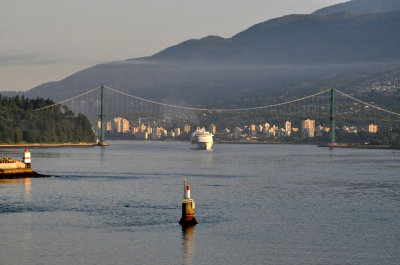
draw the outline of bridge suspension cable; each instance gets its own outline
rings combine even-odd
[[[162,106],[178,109],[197,111],[222,112],[232,112],[247,111],[272,108],[285,105],[305,100],[329,92],[331,89],[324,90],[311,95],[292,100],[287,101],[279,103],[255,107],[241,108],[202,108],[190,107],[165,103],[147,99],[126,93],[112,88],[104,85],[104,88],[116,93],[141,101],[157,105]],[[334,89],[341,95],[362,104],[381,111],[395,115],[400,116],[400,113],[399,113],[382,108],[366,102],[349,95],[337,89]],[[53,107],[73,100],[88,94],[101,88],[98,86],[81,94],[62,101],[58,102],[54,104],[43,107],[33,110],[34,112],[37,111]]]
[[[364,101],[360,100],[345,93],[337,89],[335,89],[337,92],[346,97],[363,104],[372,108],[374,108],[381,111],[389,113],[395,115],[400,116],[400,113],[398,113],[382,108],[371,104]]]
[[[59,105],[60,105],[64,103],[75,99],[90,93],[94,91],[99,89],[99,87],[95,87],[97,88],[94,88],[81,94],[65,100],[61,101],[57,103],[40,108],[33,110],[34,112],[37,111],[45,109]]]
[[[289,104],[307,99],[313,97],[326,93],[331,90],[330,89],[326,90],[307,96],[293,100],[288,101],[280,103],[272,104],[263,106],[244,108],[225,108],[221,109],[211,108],[203,108],[187,107],[183,106],[164,103],[151,100],[132,95],[129,94],[112,88],[107,86],[103,86],[106,88],[114,92],[142,101],[149,103],[155,104],[168,107],[182,109],[186,110],[199,111],[222,112],[245,111],[270,108],[284,105]]]

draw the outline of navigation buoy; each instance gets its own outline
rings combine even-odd
[[[184,197],[182,201],[182,216],[179,222],[184,227],[196,225],[197,224],[197,220],[196,220],[194,215],[195,213],[195,204],[194,200],[190,197],[190,187],[185,178],[184,183]]]

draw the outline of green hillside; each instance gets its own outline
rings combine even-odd
[[[89,122],[86,117],[80,114],[76,117],[70,110],[65,109],[64,113],[58,108],[50,108],[36,112],[32,112],[35,109],[55,103],[51,100],[37,99],[34,100],[30,99],[17,97],[9,98],[0,95],[0,144],[33,143],[63,143],[86,142],[94,142],[94,135]]]

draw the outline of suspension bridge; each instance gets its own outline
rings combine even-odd
[[[37,112],[54,107],[64,106],[76,113],[80,113],[88,117],[92,124],[99,124],[100,144],[105,143],[105,122],[115,117],[123,117],[133,122],[137,120],[146,120],[154,124],[159,123],[187,122],[211,116],[210,120],[219,123],[229,121],[234,122],[238,116],[246,117],[254,122],[264,122],[270,120],[288,119],[297,120],[307,118],[317,120],[321,123],[329,125],[329,137],[332,144],[336,142],[335,132],[337,127],[335,121],[339,120],[342,124],[350,124],[356,120],[366,123],[371,122],[378,122],[395,123],[399,122],[400,113],[383,108],[345,93],[337,89],[328,89],[306,96],[284,100],[265,105],[244,107],[234,106],[224,108],[212,107],[211,108],[187,106],[157,101],[141,97],[106,86],[102,85],[75,96],[35,110]]]

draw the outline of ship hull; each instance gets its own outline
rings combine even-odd
[[[211,142],[197,142],[196,144],[195,142],[196,148],[196,149],[201,150],[212,150],[212,147],[213,143]]]

